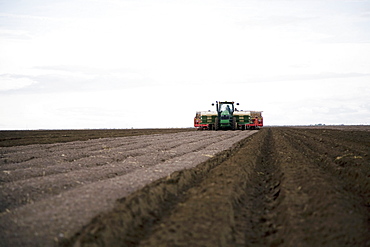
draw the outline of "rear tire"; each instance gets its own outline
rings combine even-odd
[[[236,123],[236,119],[237,118],[233,117],[232,126],[232,130],[237,130],[238,128],[237,121]]]

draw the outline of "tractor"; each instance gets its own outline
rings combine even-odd
[[[224,102],[220,102],[216,101],[216,106],[217,117],[215,119],[214,126],[213,126],[215,130],[224,129],[230,129],[234,130],[238,129],[238,125],[234,116],[234,112],[235,110],[234,106],[234,102],[230,102],[226,101]],[[213,107],[215,104],[213,103],[212,104]],[[236,103],[237,106],[240,103]]]
[[[216,107],[216,111],[197,111],[194,120],[194,127],[198,128],[198,130],[219,130],[223,129],[238,130],[248,130],[259,129],[263,126],[263,122],[262,111],[246,111],[235,109],[234,102],[226,101],[220,102],[216,101]],[[211,106],[215,106],[213,102]],[[237,102],[236,105],[240,105]]]

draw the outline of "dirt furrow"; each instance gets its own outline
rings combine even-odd
[[[24,145],[39,144],[62,143],[66,143],[76,141],[87,141],[95,139],[109,138],[126,137],[131,137],[145,135],[166,134],[184,132],[188,132],[195,131],[195,129],[189,128],[169,128],[167,129],[93,129],[73,130],[75,129],[67,130],[46,130],[16,131],[0,131],[0,147],[20,146]]]
[[[103,170],[96,171],[91,168],[85,170],[73,171],[63,174],[35,178],[38,182],[33,185],[26,183],[11,187],[24,195],[28,195],[22,191],[29,187],[30,195],[36,190],[34,200],[21,201],[22,196],[13,198],[9,206],[12,210],[6,209],[0,216],[0,242],[6,243],[5,246],[21,246],[25,245],[42,246],[53,244],[60,239],[66,238],[83,225],[96,214],[112,208],[116,199],[124,197],[148,183],[177,171],[193,167],[209,159],[223,150],[231,148],[233,144],[242,140],[257,131],[236,131],[232,132],[215,132],[201,133],[193,132],[159,136],[161,145],[156,145],[156,137],[147,136],[141,140],[144,146],[152,139],[153,146],[147,149],[146,159],[138,159],[142,156],[131,157],[125,158],[127,165],[138,168],[114,177],[106,176],[100,179],[96,179]],[[47,190],[51,183],[60,189],[56,194],[48,194]],[[22,206],[13,208],[15,202],[27,203]],[[3,189],[12,183],[2,183]],[[116,153],[117,149],[108,151]],[[113,162],[117,167],[121,164]],[[54,166],[47,166],[51,170]],[[23,180],[30,182],[33,179]],[[10,189],[8,195],[12,194]],[[66,185],[71,186],[65,189]]]
[[[255,162],[250,179],[245,181],[244,190],[239,200],[234,206],[235,221],[234,238],[234,242],[230,243],[230,246],[278,246],[283,240],[277,236],[278,229],[282,227],[277,224],[278,207],[282,201],[281,192],[281,187],[283,176],[280,167],[277,163],[276,158],[276,144],[271,132],[271,130],[263,132],[263,137],[259,142],[258,152],[254,152],[250,147],[243,150],[244,159],[241,163],[245,163],[249,161],[246,157],[252,157]]]
[[[232,210],[234,201],[237,200],[242,190],[245,179],[252,170],[247,167],[243,168],[233,162],[242,160],[242,156],[228,158],[231,153],[223,153],[194,168],[173,174],[165,179],[158,181],[131,195],[118,203],[113,211],[107,214],[103,214],[96,218],[71,240],[63,245],[82,246],[206,246],[222,246],[230,240],[232,228],[230,225],[233,221]],[[233,153],[240,148],[240,144],[233,149]],[[248,137],[243,143],[251,141]],[[248,149],[253,153],[253,149]],[[254,165],[253,161],[250,166]]]
[[[2,183],[0,185],[2,189],[0,193],[0,212],[18,207],[25,204],[37,201],[41,198],[45,199],[46,197],[59,194],[65,191],[88,184],[93,182],[124,175],[134,170],[159,164],[184,155],[197,151],[201,151],[209,146],[210,137],[201,139],[188,141],[181,140],[171,141],[155,144],[148,145],[144,148],[125,150],[119,151],[115,149],[109,151],[85,160],[84,167],[79,166],[79,169],[70,168],[69,163],[63,163],[62,166],[55,166],[43,168],[42,170],[33,168],[26,171],[20,169],[10,174],[3,174],[12,182]],[[115,153],[119,153],[127,157],[121,160],[116,157],[112,158]],[[212,139],[212,141],[220,143],[224,137],[220,136]],[[30,174],[39,176],[27,179]],[[13,181],[14,177],[21,180]],[[85,161],[90,160],[90,165]],[[80,159],[79,164],[83,163]]]
[[[370,245],[369,230],[369,215],[368,206],[364,204],[369,196],[360,188],[367,188],[369,173],[361,164],[356,166],[365,175],[361,177],[349,174],[341,176],[327,168],[343,147],[353,151],[359,150],[365,158],[367,134],[364,141],[362,132],[356,136],[361,139],[352,146],[350,141],[346,140],[338,145],[328,145],[341,139],[339,132],[331,132],[322,138],[315,133],[301,129],[297,131],[288,128],[265,129],[245,140],[242,145],[224,158],[205,163],[198,167],[177,173],[149,185],[143,189],[119,201],[113,211],[96,218],[71,239],[62,243],[66,246],[112,246],[116,245],[127,246],[366,246]],[[350,191],[343,184],[359,184]],[[344,178],[349,181],[343,183]]]
[[[0,149],[1,154],[0,161],[0,170],[8,170],[32,167],[43,167],[67,161],[72,161],[109,151],[122,152],[155,145],[160,146],[164,144],[169,144],[172,142],[179,142],[173,134],[168,134],[167,139],[161,139],[159,134],[152,137],[141,136],[135,137],[126,137],[111,139],[99,139],[82,142],[78,141],[74,142],[61,144],[35,145],[15,147],[5,147]],[[145,137],[146,143],[143,144],[141,140]],[[183,137],[184,139],[188,138],[184,131]],[[48,163],[43,162],[46,157],[48,158]]]
[[[42,176],[1,183],[8,196],[18,193],[0,215],[0,243],[6,246],[49,246],[54,244],[65,246],[370,246],[370,193],[370,152],[370,133],[365,127],[363,131],[316,128],[276,128],[254,131],[210,131],[148,136],[121,143],[123,139],[96,140],[94,147],[79,145],[76,154],[72,153],[74,143],[68,143],[64,154],[63,145],[51,148],[50,160],[56,159],[62,163],[38,167],[47,171],[52,168],[59,169],[65,164],[67,169],[58,174]],[[31,147],[24,146],[15,153],[2,151],[2,159],[14,157],[14,161],[24,159],[33,164]],[[28,189],[35,201],[25,201],[18,205],[16,201],[24,198]],[[40,192],[51,184],[58,188],[56,194]],[[80,159],[84,166],[77,168],[77,163],[61,155],[63,154]],[[8,169],[3,175],[15,176],[17,169]],[[28,169],[19,169],[23,171],[29,177]],[[84,157],[79,156],[78,152],[84,153]],[[22,152],[28,153],[22,159]]]
[[[279,143],[276,150],[278,163],[284,176],[281,186],[281,195],[284,199],[282,200],[278,210],[278,217],[276,223],[279,227],[279,237],[283,243],[289,246],[321,246],[325,245],[344,246],[354,246],[358,244],[363,245],[369,240],[366,233],[368,228],[367,217],[367,213],[363,211],[359,212],[355,209],[362,204],[357,198],[354,198],[342,188],[340,180],[332,174],[324,172],[320,166],[319,160],[324,151],[318,152],[308,152],[299,145],[296,135],[293,139],[289,129],[282,130],[278,129],[274,131],[275,135],[275,143]]]
[[[293,132],[289,133],[291,142],[302,152],[308,154],[323,171],[329,173],[334,177],[338,179],[338,184],[349,193],[363,199],[362,207],[366,210],[370,210],[370,165],[370,145],[359,145],[359,142],[355,142],[356,138],[361,140],[362,143],[370,143],[370,135],[365,132],[342,132],[335,130],[319,130],[312,132],[301,132],[301,134]],[[352,141],[346,141],[348,136]],[[345,141],[340,142],[341,138]]]
[[[96,166],[103,166],[110,163],[123,161],[129,157],[133,157],[141,155],[145,155],[149,152],[159,152],[164,151],[186,143],[192,144],[193,140],[186,141],[186,135],[182,141],[168,135],[167,139],[163,140],[156,138],[148,138],[144,144],[138,137],[138,141],[133,142],[126,138],[113,140],[107,140],[108,143],[99,143],[99,149],[89,147],[94,143],[102,140],[95,140],[83,143],[84,142],[69,143],[67,148],[61,151],[53,150],[40,156],[39,158],[20,163],[14,163],[0,166],[0,182],[6,182],[15,181],[18,179],[25,179],[33,177],[43,177],[58,173],[64,173]],[[48,146],[40,148],[33,147],[31,152],[36,154],[48,148]],[[127,142],[131,143],[131,145],[118,145]],[[23,156],[22,152],[13,156]],[[8,155],[7,160],[13,157]]]

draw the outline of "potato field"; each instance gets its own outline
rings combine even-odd
[[[191,129],[125,130],[91,130],[83,132],[75,130],[33,133],[29,131],[18,132],[0,131],[0,246],[337,246],[370,246],[370,126],[330,126],[308,127],[266,127],[260,130],[212,131],[195,131]]]

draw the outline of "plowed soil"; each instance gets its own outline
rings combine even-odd
[[[171,128],[169,129],[92,129],[70,130],[38,130],[26,131],[28,130],[21,131],[17,130],[5,131],[0,131],[0,147],[6,147],[22,145],[39,144],[44,144],[61,143],[75,141],[82,141],[94,139],[107,138],[120,137],[131,136],[146,135],[185,132],[191,131],[196,129],[184,128]]]
[[[169,176],[173,172],[193,167],[211,158],[220,152],[231,148],[235,144],[257,131],[233,132],[211,132],[189,131],[169,134],[159,134],[97,139],[64,143],[27,145],[1,148],[0,157],[0,244],[7,246],[51,246],[66,238],[70,237],[92,219],[96,215],[113,209],[116,201],[160,178]],[[74,132],[68,132],[71,136]]]
[[[69,246],[370,246],[370,128],[366,127],[359,129],[344,126],[339,129],[327,128],[277,128],[266,128],[259,131],[203,131],[94,140],[61,144],[35,145],[1,148],[1,188],[0,243],[5,246],[48,246],[52,245]]]

